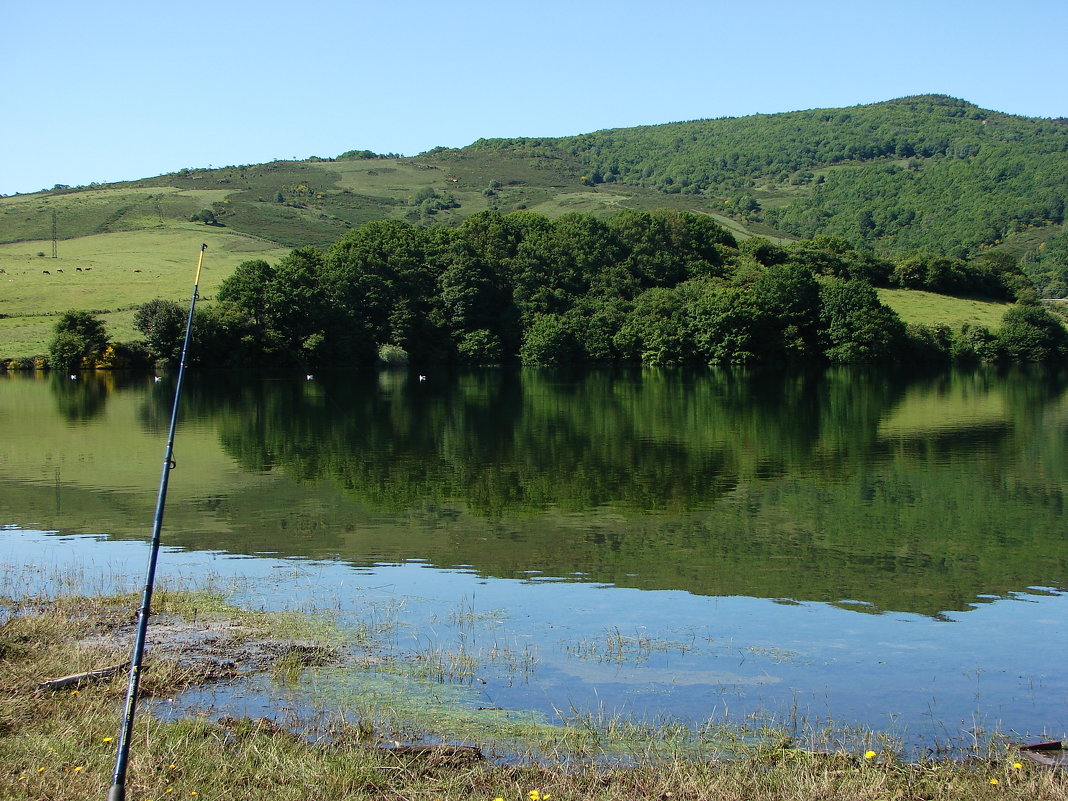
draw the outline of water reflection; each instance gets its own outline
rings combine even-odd
[[[191,548],[335,559],[359,565],[416,560],[443,567],[462,565],[486,577],[541,575],[647,589],[678,589],[697,594],[843,603],[858,611],[900,610],[934,616],[1032,587],[1064,587],[1068,558],[1065,536],[1065,375],[1059,372],[981,369],[927,374],[840,368],[818,372],[605,370],[589,371],[487,370],[431,374],[423,382],[410,373],[291,375],[193,373],[189,377],[177,450],[184,487],[167,541]],[[136,466],[158,464],[173,389],[167,380],[86,375],[78,382],[7,380],[0,388],[0,430],[25,452],[0,464],[0,508],[12,521],[61,528],[80,509],[95,530],[126,538],[145,537],[144,498],[131,503]],[[17,423],[44,390],[60,411],[50,417],[35,410],[32,434]],[[117,459],[85,444],[109,436],[130,474],[110,463]],[[149,469],[141,486],[153,487]]]

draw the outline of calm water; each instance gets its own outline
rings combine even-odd
[[[1062,736],[1068,716],[1068,681],[1060,668],[1068,654],[1068,539],[1064,503],[1068,464],[1068,376],[1042,371],[956,371],[927,376],[845,369],[818,373],[504,370],[368,377],[193,373],[185,391],[163,537],[162,575],[242,577],[238,599],[252,605],[329,608],[382,622],[395,653],[467,653],[478,657],[477,675],[457,675],[466,704],[553,713],[574,710],[693,720],[762,712],[874,727],[919,742],[957,738],[981,725],[1029,736]],[[95,586],[136,587],[142,576],[173,387],[146,375],[85,376],[76,381],[0,376],[0,557],[9,578],[28,590],[74,575]]]

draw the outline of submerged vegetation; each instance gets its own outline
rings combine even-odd
[[[225,711],[166,720],[144,711],[138,718],[127,781],[127,798],[284,799],[418,798],[532,801],[577,799],[692,798],[768,799],[821,798],[1065,799],[1068,793],[1057,772],[1034,765],[1001,744],[980,749],[964,762],[932,756],[906,762],[892,744],[868,733],[851,736],[848,746],[831,730],[800,743],[774,727],[709,727],[693,730],[666,723],[638,727],[621,721],[584,718],[549,727],[553,736],[538,739],[539,723],[512,726],[527,730],[532,750],[508,755],[489,751],[476,722],[461,743],[442,742],[433,729],[388,732],[344,707],[335,707],[326,718],[232,718]],[[110,782],[124,676],[49,692],[35,689],[40,680],[121,660],[113,645],[94,644],[87,635],[111,631],[127,620],[134,597],[59,597],[49,599],[7,598],[0,635],[3,699],[0,703],[0,797],[32,799],[80,799],[103,796]],[[158,595],[156,614],[188,621],[193,629],[223,617],[239,620],[250,636],[279,635],[276,618],[225,606],[217,596],[166,590]],[[171,696],[193,682],[218,680],[158,656],[150,661],[142,687],[147,696]],[[299,678],[309,661],[294,661],[283,648],[271,674],[282,684]]]

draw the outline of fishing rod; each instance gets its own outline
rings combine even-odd
[[[124,715],[117,748],[115,766],[107,801],[125,801],[125,781],[147,631],[157,561],[160,544],[160,537],[170,471],[176,466],[173,456],[173,452],[182,384],[190,341],[195,305],[199,297],[198,288],[206,244],[201,244],[186,324],[170,419],[169,435],[166,447],[152,531],[147,574],[138,616],[136,635],[131,657]]]

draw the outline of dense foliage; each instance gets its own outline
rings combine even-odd
[[[895,286],[1005,298],[1026,294],[1026,285],[1013,258],[958,259],[917,255],[895,264],[838,238],[819,237],[784,248],[756,238],[739,243],[708,216],[667,210],[655,213],[623,211],[607,219],[572,213],[553,220],[528,212],[475,214],[457,228],[423,228],[400,221],[375,221],[349,232],[325,251],[300,247],[274,265],[262,260],[245,261],[220,287],[215,303],[197,310],[194,358],[209,364],[319,366],[369,364],[385,352],[390,362],[561,364],[583,362],[638,362],[655,365],[825,361],[847,363],[911,359],[1050,359],[1063,355],[1062,324],[1042,308],[1030,307],[1011,321],[1015,337],[1003,343],[985,329],[954,332],[908,327],[879,300],[873,286]],[[138,322],[155,357],[173,360],[181,327],[178,307],[156,300],[139,311]]]
[[[657,188],[665,192],[710,196],[727,212],[750,222],[764,222],[803,238],[825,233],[845,237],[855,244],[870,243],[886,254],[903,254],[919,249],[949,256],[967,256],[1030,228],[1063,225],[1068,195],[1068,128],[1064,121],[1023,118],[981,109],[965,101],[938,95],[927,95],[841,109],[822,109],[610,130],[559,139],[515,139],[481,140],[471,147],[548,159],[578,159],[586,168],[585,180],[591,184],[622,182]],[[1059,259],[1056,279],[1064,282],[1068,260]]]

